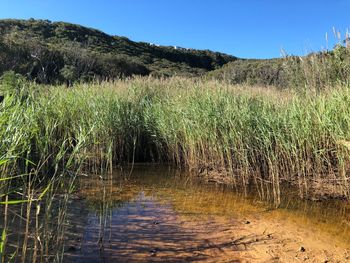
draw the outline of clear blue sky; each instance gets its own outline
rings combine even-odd
[[[316,51],[326,46],[325,33],[329,32],[329,38],[333,39],[332,27],[335,27],[344,34],[350,26],[350,0],[185,0],[60,0],[0,0],[0,18],[36,18],[71,22],[99,29],[113,35],[122,35],[136,41],[143,41],[166,45],[175,45],[184,47],[215,50],[246,58],[262,58],[279,57],[281,48],[285,49],[290,54],[304,54],[308,51]],[[334,44],[330,43],[330,47]]]

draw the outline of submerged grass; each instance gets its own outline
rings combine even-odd
[[[96,84],[79,84],[70,89],[59,87],[41,87],[25,84],[27,92],[25,98],[6,97],[0,109],[0,155],[6,158],[13,156],[21,157],[10,167],[4,165],[2,175],[30,171],[30,165],[22,160],[30,160],[40,167],[41,175],[40,180],[68,170],[75,171],[82,168],[98,173],[111,169],[116,164],[137,161],[169,162],[183,168],[203,172],[218,171],[232,177],[238,185],[253,183],[263,198],[272,198],[278,205],[281,192],[280,185],[283,181],[297,183],[301,195],[308,196],[318,182],[327,182],[331,187],[326,194],[336,193],[342,196],[349,196],[350,88],[343,86],[319,93],[306,92],[302,94],[288,91],[231,86],[223,83],[175,78],[167,80],[136,78],[136,79]]]

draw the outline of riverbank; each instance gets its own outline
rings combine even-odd
[[[289,222],[288,219],[278,218],[271,218],[268,214],[266,217],[256,215],[249,218],[251,220],[249,225],[245,225],[239,228],[233,228],[232,230],[236,235],[247,236],[256,236],[259,242],[252,243],[239,254],[243,262],[348,262],[350,259],[350,248],[349,244],[340,243],[331,236],[321,232],[315,232],[306,225],[301,225],[296,222]]]
[[[292,192],[302,200],[308,200],[317,202],[321,201],[330,200],[349,200],[343,188],[341,181],[330,178],[324,177],[315,179],[311,178],[306,179],[304,183],[306,183],[308,188],[308,192],[307,193],[300,191],[299,184],[298,180],[294,179],[295,180],[283,181],[281,183],[281,189],[287,189],[286,193],[287,192]],[[261,195],[259,190],[264,187],[268,191],[272,191],[271,188],[273,187],[272,182],[267,180],[260,182],[260,189],[256,189],[259,185],[253,182],[249,184],[249,182],[245,185],[242,184],[242,182],[237,182],[232,174],[231,174],[226,171],[220,170],[218,171],[203,171],[199,173],[194,173],[194,175],[209,183],[213,183],[231,186],[236,188],[243,192],[246,191],[255,191]],[[264,195],[260,197],[264,200]]]

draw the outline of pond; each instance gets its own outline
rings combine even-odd
[[[292,250],[290,257],[305,257],[302,250],[313,247],[308,257],[318,258],[317,249],[323,250],[322,243],[333,247],[325,257],[338,258],[334,253],[340,253],[341,260],[346,258],[350,242],[350,205],[343,201],[312,202],[299,200],[292,195],[284,198],[279,209],[273,209],[252,193],[247,196],[235,191],[234,187],[205,182],[196,177],[171,168],[162,166],[136,165],[132,170],[118,171],[108,176],[78,176],[75,181],[73,194],[62,203],[63,196],[58,195],[54,204],[56,210],[64,204],[64,223],[58,224],[51,223],[51,229],[55,227],[62,233],[62,249],[55,256],[49,247],[41,257],[41,261],[86,262],[180,262],[188,261],[225,262],[258,261],[264,259],[268,260],[282,258],[282,251]],[[15,227],[9,230],[13,235],[22,228]],[[51,215],[51,221],[57,220],[61,213]],[[320,241],[314,247],[312,243],[315,237]],[[27,253],[33,253],[33,248],[29,248]]]

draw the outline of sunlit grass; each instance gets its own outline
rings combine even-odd
[[[1,156],[7,157],[16,155],[43,166],[43,176],[49,177],[61,170],[83,167],[97,173],[112,169],[112,166],[120,163],[138,161],[170,162],[188,169],[200,171],[226,171],[228,176],[234,177],[237,183],[246,183],[255,182],[262,197],[272,194],[278,204],[280,193],[280,183],[284,181],[295,182],[299,187],[301,194],[307,195],[311,188],[309,183],[315,180],[324,180],[331,184],[343,195],[349,195],[348,176],[349,150],[345,143],[350,141],[349,125],[350,121],[350,91],[348,87],[340,87],[322,93],[282,91],[271,88],[254,88],[242,86],[233,86],[213,81],[204,81],[175,78],[167,80],[159,80],[148,78],[138,78],[129,80],[94,84],[81,84],[69,89],[62,87],[40,87],[40,92],[35,92],[24,99],[7,98],[1,106],[0,149]],[[24,169],[26,165],[18,161],[16,170]],[[265,187],[266,182],[273,187]],[[31,90],[39,89],[34,86]]]

